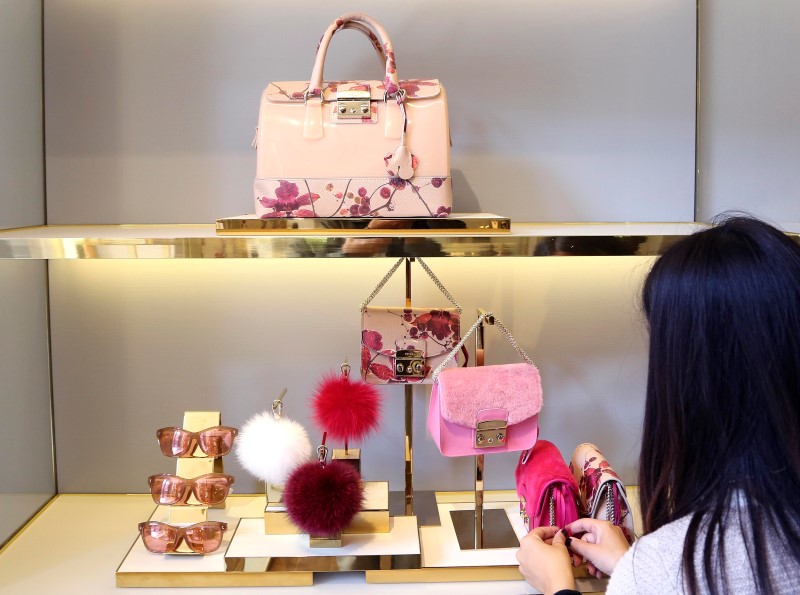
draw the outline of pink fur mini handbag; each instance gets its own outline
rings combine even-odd
[[[531,450],[522,453],[515,472],[516,486],[520,502],[520,514],[529,530],[542,526],[552,526],[563,527],[579,518],[578,509],[579,488],[576,481],[557,448],[549,441],[539,440]]]
[[[254,190],[256,214],[261,218],[364,217],[447,217],[451,212],[450,136],[445,89],[437,79],[399,79],[393,46],[385,29],[370,16],[360,13],[346,13],[334,20],[328,27],[319,43],[309,78],[297,81],[270,82],[261,95],[258,123],[253,144],[257,151]],[[323,77],[325,58],[334,33],[350,28],[365,35],[383,63],[383,80],[326,81]]]
[[[542,389],[539,371],[501,322],[490,313],[482,315],[434,372],[434,380],[428,411],[428,428],[441,453],[446,456],[463,456],[524,450],[534,446],[538,435],[538,414],[542,405]],[[526,363],[481,366],[466,368],[445,368],[467,339],[484,320],[490,317],[494,318],[494,323],[515,347]]]

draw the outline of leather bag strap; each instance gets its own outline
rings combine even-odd
[[[342,29],[351,29],[359,32],[366,36],[374,48],[381,67],[384,67],[386,60],[386,53],[380,41],[373,31],[366,25],[358,21],[349,21],[342,26]]]

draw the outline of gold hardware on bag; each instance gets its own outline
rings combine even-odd
[[[524,496],[520,496],[519,510],[519,514],[526,528],[529,528],[529,517],[526,511],[526,500]]]
[[[337,92],[336,107],[336,113],[337,119],[359,119],[370,116],[370,101],[371,95],[369,90],[348,90]]]
[[[425,374],[425,352],[421,350],[409,349],[404,350],[398,350],[395,352],[394,365],[394,376],[406,378],[411,377],[420,378],[424,378]]]
[[[507,428],[507,422],[504,420],[490,420],[477,423],[474,446],[477,448],[485,448],[501,446],[505,444]]]

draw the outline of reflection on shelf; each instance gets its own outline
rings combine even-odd
[[[677,240],[706,226],[696,223],[514,223],[509,233],[485,234],[450,231],[412,234],[391,230],[369,233],[301,234],[217,235],[215,225],[60,225],[31,227],[0,231],[0,259],[153,259],[272,258],[411,257],[475,257],[496,256],[519,257],[544,256],[656,256]]]

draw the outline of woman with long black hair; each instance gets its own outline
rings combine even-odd
[[[774,227],[752,218],[734,217],[675,243],[656,261],[644,284],[642,299],[650,333],[649,363],[643,433],[639,467],[639,488],[644,534],[629,548],[620,530],[606,522],[582,519],[564,528],[537,528],[524,538],[517,557],[525,580],[545,593],[574,592],[571,563],[585,560],[591,574],[610,574],[608,593],[796,593],[800,587],[800,245]]]

